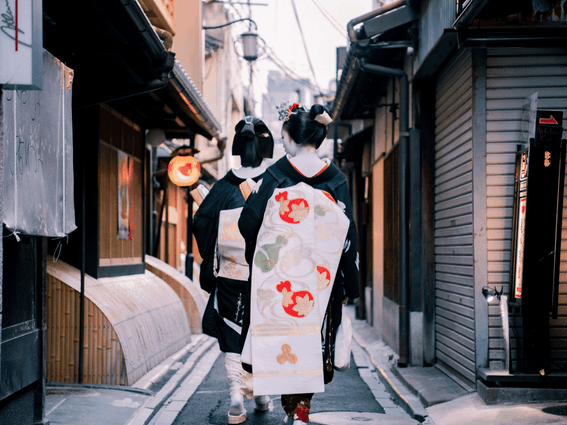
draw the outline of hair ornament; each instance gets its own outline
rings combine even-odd
[[[305,108],[301,107],[299,103],[294,103],[290,106],[288,107],[286,102],[276,106],[279,115],[278,119],[284,122],[288,121],[291,114],[296,112],[299,109],[305,110]]]
[[[320,123],[321,124],[325,125],[325,126],[329,124],[333,121],[329,114],[328,115],[327,111],[324,111],[324,112],[315,116],[314,120]]]

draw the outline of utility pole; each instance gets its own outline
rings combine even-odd
[[[253,85],[253,61],[249,61],[250,72],[249,75],[249,90],[252,115],[255,115],[255,103]],[[250,18],[251,20],[251,4],[250,0],[248,0],[249,16],[249,20]],[[249,32],[253,31],[252,30],[252,21],[250,20],[249,23]]]

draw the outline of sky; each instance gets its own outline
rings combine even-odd
[[[336,47],[347,45],[346,25],[352,19],[372,11],[373,0],[295,0],[297,12],[313,67],[317,83],[324,93],[328,91],[329,83],[336,76]],[[282,61],[297,74],[314,82],[292,5],[292,0],[251,0],[252,3],[262,3],[268,6],[252,6],[252,18],[258,25],[258,33]],[[255,97],[259,102],[262,93],[267,92],[267,71],[279,69],[265,56],[259,58],[254,64],[256,75],[254,82]],[[248,17],[248,6],[238,6],[242,17]],[[237,34],[247,29],[247,23],[241,23],[235,30]],[[317,4],[327,12],[330,19],[325,18]],[[246,70],[246,84],[249,77]],[[329,20],[337,24],[332,26]]]

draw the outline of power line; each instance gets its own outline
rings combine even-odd
[[[265,40],[259,37],[264,44],[264,48],[267,49],[266,54],[266,58],[275,64],[279,68],[283,71],[286,76],[292,80],[297,82],[313,90],[319,90],[319,88],[313,84],[308,80],[304,79],[291,69],[278,57],[274,51],[265,41]]]
[[[319,5],[319,6],[332,21],[334,21],[335,24],[342,29],[344,29],[344,28],[340,22],[336,19],[333,16],[319,1],[320,0],[312,0]]]
[[[296,20],[298,25],[299,31],[301,36],[305,51],[308,62],[315,84],[317,87],[320,93],[322,94],[322,92],[318,85],[317,81],[311,60],[309,54],[306,43],[302,28],[300,22],[297,11],[295,3],[295,0],[291,0],[291,2]]]
[[[344,37],[346,37],[346,30],[342,29],[335,21],[334,23],[334,18],[331,17],[316,0],[312,0],[312,1],[322,14],[335,29]]]
[[[287,69],[277,62],[274,58],[267,54],[267,58],[273,62],[277,67],[281,69],[288,78],[305,86],[313,90],[318,90],[318,87],[314,86],[313,84],[290,73],[288,69]]]

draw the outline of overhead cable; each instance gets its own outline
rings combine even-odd
[[[346,38],[347,36],[346,29],[341,27],[336,21],[323,7],[317,0],[312,0],[312,1],[322,14],[328,21],[342,36]]]
[[[308,63],[315,83],[321,95],[322,95],[322,92],[318,84],[312,63],[310,57],[304,35],[298,15],[295,3],[295,0],[291,0],[291,2],[296,20],[304,47]]]

